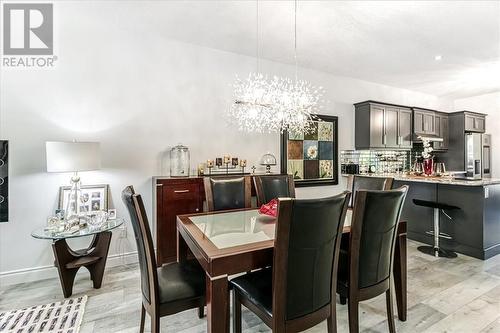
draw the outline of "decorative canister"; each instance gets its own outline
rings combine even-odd
[[[190,155],[188,147],[181,144],[179,144],[172,148],[170,152],[170,177],[188,177],[190,169]]]

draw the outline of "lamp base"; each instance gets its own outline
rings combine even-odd
[[[67,224],[69,224],[78,220],[79,220],[79,205],[81,193],[81,185],[80,178],[76,171],[71,180],[71,188],[67,202],[65,214],[65,219]]]

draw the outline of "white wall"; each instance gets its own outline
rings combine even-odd
[[[492,177],[496,178],[500,178],[500,156],[499,152],[500,142],[500,92],[488,94],[461,99],[454,100],[455,108],[457,111],[462,110],[466,110],[484,113],[488,115],[486,122],[486,132],[492,134]]]
[[[225,113],[231,101],[232,85],[235,75],[244,76],[255,69],[256,59],[166,39],[149,24],[150,18],[162,14],[153,10],[142,18],[134,18],[142,24],[130,28],[128,16],[140,2],[120,3],[120,12],[115,2],[58,2],[56,8],[56,42],[59,59],[54,70],[2,70],[0,89],[0,137],[11,140],[10,222],[0,224],[0,283],[4,284],[55,275],[50,241],[34,240],[29,233],[36,227],[43,226],[56,207],[59,186],[69,183],[69,175],[46,174],[44,142],[50,140],[89,140],[101,142],[103,170],[81,174],[85,184],[106,183],[110,185],[112,206],[117,207],[119,216],[127,216],[119,196],[125,185],[133,184],[144,197],[151,218],[151,176],[168,174],[163,157],[170,147],[180,142],[190,147],[192,164],[227,153],[248,159],[250,166],[256,164],[262,154],[269,151],[279,156],[279,135],[247,135],[227,127]],[[339,116],[339,149],[354,149],[353,103],[369,99],[452,111],[453,103],[429,95],[357,80],[333,76],[300,68],[299,76],[325,88],[329,102],[324,113]],[[340,192],[344,184],[337,186],[298,189],[298,197],[324,196]],[[111,255],[135,251],[130,227],[126,240],[114,236]],[[263,61],[262,70],[267,73],[292,76],[295,70],[291,66]]]

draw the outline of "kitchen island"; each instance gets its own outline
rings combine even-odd
[[[500,179],[468,180],[458,180],[449,178],[404,176],[390,175],[395,179],[393,187],[398,187],[404,185],[409,185],[409,190],[402,214],[402,220],[408,221],[408,238],[428,244],[433,246],[433,236],[426,232],[433,230],[433,209],[415,205],[412,200],[416,199],[436,202],[458,207],[461,209],[445,211],[453,219],[451,220],[443,213],[439,214],[441,231],[451,236],[452,240],[440,238],[440,243],[443,248],[484,260],[492,257],[500,253]]]

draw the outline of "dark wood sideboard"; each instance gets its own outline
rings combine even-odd
[[[157,266],[177,261],[177,255],[176,250],[177,246],[176,215],[195,213],[204,211],[205,192],[203,182],[203,176],[194,176],[185,178],[159,177],[153,177],[153,214],[156,239],[157,253]],[[255,196],[255,191],[253,179],[252,180],[252,196]],[[251,201],[255,206],[255,200]]]

